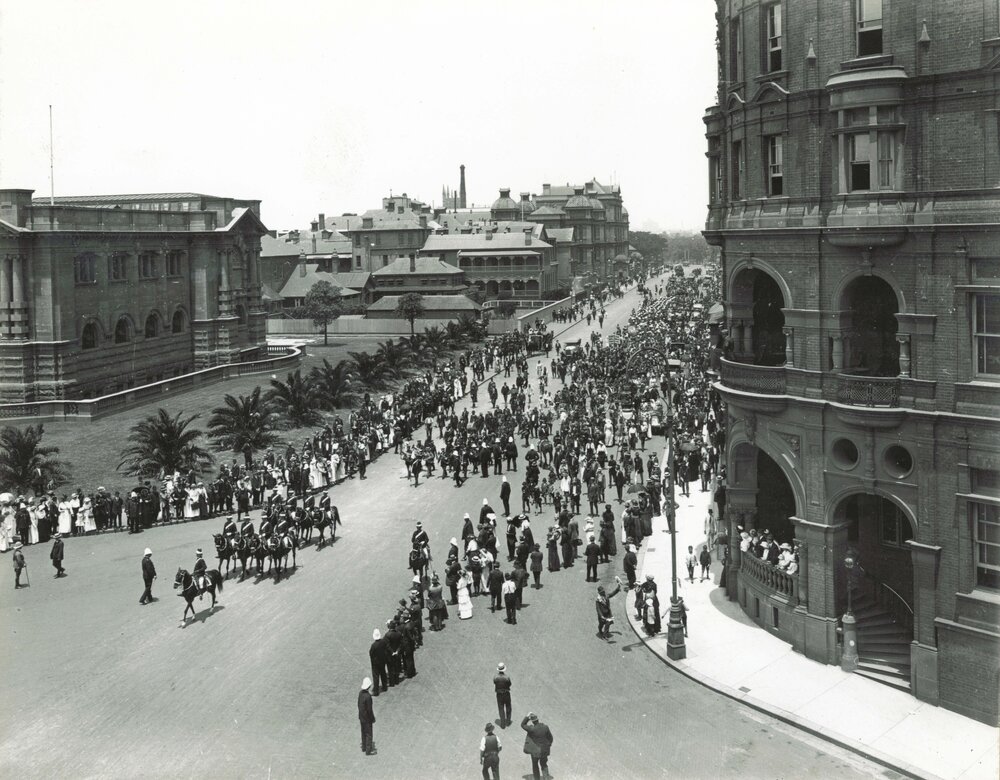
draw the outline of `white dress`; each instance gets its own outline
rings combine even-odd
[[[465,573],[460,576],[457,584],[458,606],[459,618],[463,620],[472,618],[472,602],[469,591],[469,586],[472,580],[472,574]]]
[[[90,499],[86,498],[80,512],[83,519],[83,525],[84,533],[88,533],[97,530],[94,518],[92,503]]]
[[[191,488],[187,489],[184,505],[184,515],[185,519],[195,519],[198,515],[198,490]]]
[[[14,528],[15,524],[13,507],[8,506],[3,507],[3,517],[0,523],[0,552],[5,552],[10,548],[14,533]]]
[[[31,524],[29,534],[30,539],[32,544],[38,544],[40,540],[39,527],[39,523],[44,520],[46,514],[44,504],[38,504],[31,512]]]
[[[72,531],[72,515],[69,501],[61,501],[58,505],[59,510],[58,521],[58,532],[65,536],[70,535]]]
[[[310,463],[309,483],[311,489],[315,490],[323,487],[324,483],[322,469],[319,459],[313,458]]]

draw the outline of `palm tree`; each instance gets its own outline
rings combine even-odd
[[[277,441],[277,437],[271,430],[273,425],[272,411],[261,397],[261,389],[258,385],[249,396],[243,395],[235,398],[227,393],[224,397],[224,406],[213,409],[208,425],[213,443],[219,449],[241,452],[248,448],[255,453],[268,447]]]
[[[485,338],[486,330],[483,323],[467,313],[464,313],[459,316],[458,324],[466,336],[471,341],[478,341]]]
[[[459,348],[465,343],[465,332],[460,323],[454,322],[448,322],[445,327],[445,331],[447,335],[449,346],[454,349]]]
[[[0,431],[0,486],[16,493],[23,493],[32,488],[38,490],[51,489],[69,481],[69,469],[65,462],[53,457],[59,453],[59,448],[41,446],[41,440],[44,434],[43,424],[23,428],[5,427]]]
[[[429,349],[438,357],[448,351],[448,334],[438,326],[435,326],[425,329],[423,336]]]
[[[385,368],[379,357],[363,352],[348,352],[349,356],[353,364],[353,372],[362,384],[371,388],[379,388],[384,386]]]
[[[375,355],[382,363],[386,374],[394,378],[398,378],[402,376],[405,368],[409,362],[409,355],[404,347],[388,339],[380,344]]]
[[[129,445],[121,450],[117,470],[139,477],[156,477],[178,471],[184,473],[206,469],[211,463],[211,453],[196,442],[204,435],[201,430],[188,427],[201,415],[195,414],[185,419],[181,417],[182,412],[172,417],[161,407],[155,414],[147,416],[133,426],[128,437]]]
[[[298,369],[287,374],[285,383],[275,378],[270,381],[271,387],[265,395],[265,401],[272,409],[285,418],[290,427],[303,427],[312,425],[320,421],[322,417],[319,411],[320,402],[318,386],[302,377],[300,369]]]
[[[424,366],[432,363],[435,356],[428,343],[426,337],[422,334],[416,334],[408,338],[400,338],[399,341],[400,346],[405,348],[408,352],[412,362],[416,365]]]
[[[355,400],[356,394],[352,388],[353,378],[353,364],[347,360],[342,360],[334,367],[324,358],[322,367],[314,366],[311,370],[309,376],[310,381],[318,387],[318,400],[322,409],[338,409],[349,405]]]

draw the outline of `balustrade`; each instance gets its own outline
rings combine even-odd
[[[797,604],[798,596],[798,576],[791,574],[764,560],[747,553],[740,555],[740,570],[741,576],[746,576],[759,583],[769,590],[784,596],[793,604]]]
[[[786,394],[785,371],[784,366],[758,366],[734,362],[723,359],[721,363],[721,377],[723,385],[736,390],[766,395],[782,395]]]
[[[840,374],[839,380],[837,400],[842,403],[854,406],[881,407],[898,407],[900,403],[900,381],[898,377],[875,377],[855,376]]]

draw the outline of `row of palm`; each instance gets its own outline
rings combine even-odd
[[[411,371],[424,368],[450,351],[484,338],[486,329],[476,320],[464,319],[441,328],[436,326],[412,336],[382,342],[374,353],[348,352],[349,358],[332,365],[327,359],[303,376],[301,369],[287,374],[285,380],[272,379],[266,393],[258,386],[249,395],[224,395],[223,404],[212,410],[207,425],[209,441],[216,451],[257,453],[278,442],[277,429],[303,428],[323,421],[325,413],[351,406],[365,391],[385,389]],[[154,477],[164,473],[202,471],[212,464],[212,452],[202,444],[206,434],[193,425],[201,415],[170,414],[162,408],[132,426],[117,469],[131,476]],[[0,489],[21,493],[41,486],[50,489],[69,481],[69,466],[57,457],[59,448],[42,446],[44,427],[40,424],[21,429],[7,426],[0,431]]]

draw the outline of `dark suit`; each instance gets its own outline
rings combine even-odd
[[[361,730],[361,746],[363,751],[367,754],[374,752],[373,731],[373,726],[376,721],[373,710],[373,702],[371,693],[367,689],[363,689],[359,692],[358,701],[358,711]]]
[[[153,581],[156,576],[156,572],[154,564],[149,556],[144,556],[142,560],[142,571],[145,589],[140,599],[140,604],[145,604],[152,601],[151,588]]]
[[[496,697],[501,728],[505,728],[511,724],[511,712],[512,708],[511,699],[511,690],[512,682],[503,672],[497,674],[494,678],[495,693]]]
[[[494,568],[488,575],[488,584],[491,600],[491,612],[502,608],[501,590],[504,582],[504,577],[499,569]]]
[[[57,572],[56,576],[60,576],[64,570],[62,564],[64,556],[64,544],[62,538],[54,540],[50,554],[52,565],[56,568]]]
[[[585,549],[586,567],[586,581],[598,582],[597,568],[598,560],[601,553],[601,548],[594,542],[590,542]]]
[[[500,496],[504,509],[504,515],[509,517],[510,513],[509,503],[511,492],[511,487],[509,482],[503,482],[500,489]]]
[[[530,722],[526,716],[521,723],[521,728],[527,731],[523,751],[531,756],[532,764],[532,773],[534,780],[540,780],[543,772],[545,777],[549,777],[547,761],[554,739],[548,726],[540,721]]]
[[[372,642],[369,653],[371,666],[373,686],[371,695],[378,696],[380,691],[387,691],[388,683],[387,665],[388,659],[388,652],[387,643],[385,638],[380,638]]]

